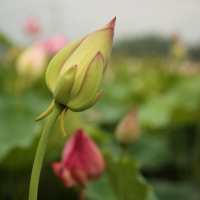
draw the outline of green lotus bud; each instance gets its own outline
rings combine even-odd
[[[123,146],[127,146],[132,144],[138,139],[139,135],[139,124],[137,118],[137,114],[136,110],[133,110],[133,111],[122,119],[119,123],[116,129],[115,134],[118,142]]]
[[[87,109],[94,105],[98,101],[103,91],[99,91],[104,75],[106,69],[108,65],[111,53],[114,33],[114,29],[116,17],[114,19],[101,29],[78,40],[70,44],[61,50],[52,60],[49,65],[47,69],[46,76],[46,82],[48,87],[54,96],[55,101],[60,104],[65,105],[69,109],[76,112],[82,111]]]

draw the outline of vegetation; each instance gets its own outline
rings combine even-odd
[[[50,166],[52,162],[60,160],[62,150],[67,139],[79,128],[83,128],[95,141],[103,152],[107,167],[105,173],[99,180],[91,182],[86,192],[88,200],[98,200],[102,199],[113,200],[120,198],[124,200],[131,200],[135,198],[139,200],[178,200],[198,200],[200,196],[200,120],[200,63],[187,59],[200,60],[197,54],[192,49],[180,57],[174,56],[171,50],[174,44],[165,39],[150,37],[149,38],[122,42],[116,45],[113,54],[103,85],[104,93],[100,100],[93,108],[81,113],[69,112],[66,118],[65,128],[68,138],[62,138],[59,123],[56,124],[50,137],[44,162],[39,189],[39,200],[48,199],[50,200],[77,199],[77,188],[67,189],[54,174]],[[16,69],[16,60],[21,50],[6,40],[0,38],[0,141],[0,199],[9,200],[27,199],[31,170],[38,142],[45,120],[34,124],[34,119],[51,104],[52,97],[45,84],[44,74],[36,80],[21,79]],[[117,159],[120,149],[114,137],[115,128],[121,119],[134,108],[136,108],[141,131],[139,139],[135,144],[125,150],[125,156],[124,160]],[[123,181],[124,188],[117,185],[119,179]],[[130,179],[123,179],[131,174]],[[127,191],[129,196],[124,195]]]

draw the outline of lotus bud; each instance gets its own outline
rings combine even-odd
[[[64,121],[67,110],[69,109],[75,112],[83,111],[93,106],[98,100],[102,96],[103,91],[99,91],[101,86],[106,69],[108,65],[111,53],[114,33],[114,30],[116,18],[114,18],[105,26],[99,30],[92,33],[68,45],[55,55],[49,64],[46,73],[46,82],[49,89],[52,93],[54,97],[54,99],[52,103],[48,109],[38,117],[37,116],[36,121],[40,120],[44,118],[52,112],[56,103],[64,105],[64,109],[61,114],[60,123],[62,135],[66,136],[64,129]]]
[[[51,61],[47,69],[46,76],[46,82],[49,89],[53,94],[55,101],[60,104],[65,105],[69,109],[76,112],[82,111],[87,109],[94,105],[98,100],[102,94],[102,91],[99,91],[106,69],[108,65],[111,53],[114,33],[114,29],[116,17],[113,20],[101,29],[78,40],[70,44],[64,48],[57,54],[54,57]]]
[[[44,72],[47,61],[47,55],[44,44],[41,42],[36,42],[31,46],[22,51],[17,60],[16,66],[17,68],[17,73],[22,77],[26,77],[32,80],[34,80],[40,77]]]
[[[53,162],[51,166],[54,172],[62,181],[67,187],[71,187],[76,184],[84,188],[87,186],[89,180],[96,179],[101,175],[104,169],[105,165],[105,163],[103,157],[95,143],[82,131],[84,130],[78,130],[73,137],[71,137],[67,143],[64,149],[61,162]]]
[[[133,110],[133,111],[120,121],[117,127],[115,132],[117,140],[122,146],[127,146],[132,144],[138,139],[139,135],[139,124],[137,118],[137,114],[136,110]]]
[[[37,18],[36,18],[32,16],[30,18],[29,16],[26,20],[24,25],[25,31],[29,33],[29,34],[33,34],[34,35],[40,33],[41,29],[41,26]]]

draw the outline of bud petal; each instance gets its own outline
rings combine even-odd
[[[90,108],[91,107],[96,104],[96,103],[99,99],[103,93],[103,89],[102,91],[98,92],[92,101],[85,109],[85,110]]]
[[[53,93],[57,83],[60,72],[65,62],[70,56],[73,52],[80,44],[83,39],[82,38],[74,42],[62,49],[59,53],[55,55],[48,66],[46,73],[46,82],[49,89],[52,93]],[[73,66],[72,64],[71,66]]]
[[[59,79],[54,92],[54,97],[58,103],[65,105],[66,105],[69,99],[71,90],[74,83],[75,77],[77,66],[73,66],[67,70],[65,72],[60,79]],[[69,84],[66,84],[67,83]]]
[[[93,58],[88,67],[84,78],[80,89],[77,95],[70,101],[69,100],[68,107],[73,111],[80,111],[85,110],[85,108],[89,105],[96,95],[99,89],[100,85],[102,81],[103,72],[104,60],[102,55],[99,51],[94,58]]]
[[[52,168],[54,172],[63,182],[67,187],[71,187],[76,184],[76,182],[73,178],[68,170],[62,168],[62,166],[61,162],[53,162],[51,165]]]
[[[139,124],[137,118],[137,114],[136,110],[133,110],[131,113],[121,120],[117,127],[115,132],[116,134],[117,141],[122,145],[125,146],[133,144],[138,138],[139,136]]]
[[[109,60],[111,52],[112,44],[112,29],[108,28],[106,29],[100,30],[93,33],[89,35],[84,39],[80,45],[73,53],[66,62],[61,71],[61,75],[68,67],[73,65],[76,64],[79,66],[77,72],[76,76],[76,80],[80,81],[76,81],[74,86],[73,86],[71,94],[73,98],[78,92],[84,77],[89,64],[90,64],[91,60],[91,58],[94,58],[97,52],[101,52],[104,58],[104,62],[103,71],[107,67]]]

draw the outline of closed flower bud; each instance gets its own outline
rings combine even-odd
[[[78,40],[70,44],[66,47],[61,50],[52,60],[47,68],[46,77],[47,86],[53,94],[56,102],[66,106],[73,111],[82,111],[87,109],[94,105],[100,97],[103,91],[99,91],[104,75],[106,69],[110,58],[114,33],[114,29],[116,17],[111,22],[101,29]]]
[[[120,121],[117,127],[115,132],[117,140],[122,146],[127,146],[132,144],[138,139],[139,135],[139,124],[137,118],[137,114],[136,110],[133,110],[132,112]]]
[[[85,134],[82,130],[78,130],[75,134],[67,143],[64,149],[61,162],[53,162],[52,164],[52,168],[54,172],[62,181],[67,187],[70,187],[76,184],[77,184],[82,187],[86,187],[89,180],[98,178],[102,173],[105,165],[104,160],[100,152],[100,151],[94,142],[87,136]]]
[[[34,80],[40,77],[44,72],[47,61],[47,55],[44,44],[40,42],[39,42],[34,43],[34,44],[23,51],[22,51],[17,60],[16,66],[17,68],[17,73],[21,76],[27,77],[32,80]]]

